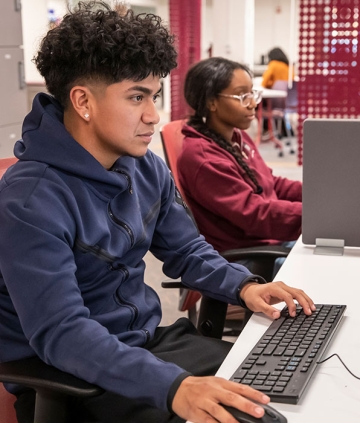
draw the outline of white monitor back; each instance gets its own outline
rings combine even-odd
[[[302,239],[304,244],[315,244],[317,238],[339,240],[344,240],[346,246],[353,246],[360,247],[360,120],[354,119],[308,119],[304,121],[303,142],[303,198]]]

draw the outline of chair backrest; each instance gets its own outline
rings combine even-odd
[[[17,421],[14,407],[14,403],[16,398],[15,396],[7,392],[4,387],[3,384],[0,384],[0,403],[1,407],[0,418],[0,423],[17,423]]]
[[[272,109],[275,109],[284,110],[286,105],[286,97],[282,97],[284,98],[272,98],[271,101]],[[286,80],[279,80],[275,81],[271,89],[288,92],[288,81]]]
[[[161,140],[164,152],[165,160],[167,164],[173,175],[175,183],[180,192],[185,200],[185,197],[179,181],[179,178],[177,168],[177,161],[182,149],[182,145],[184,136],[181,131],[183,126],[186,122],[183,120],[175,120],[163,125],[160,129]]]
[[[288,89],[288,81],[286,80],[276,80],[273,85],[271,89],[285,91],[289,90]]]
[[[160,129],[160,134],[163,148],[165,160],[169,168],[173,175],[175,183],[185,201],[187,201],[182,188],[179,179],[177,167],[177,161],[182,149],[183,140],[184,136],[181,131],[185,121],[183,120],[176,120],[163,125]],[[190,310],[202,296],[197,291],[191,291],[183,289],[180,297],[179,306],[179,310],[182,311]]]
[[[9,167],[15,163],[18,159],[14,157],[11,157],[7,158],[0,158],[0,179],[2,176]]]
[[[0,400],[1,408],[0,419],[0,423],[17,423],[17,421],[14,406],[13,406],[16,398],[5,390],[4,386],[0,382]],[[14,157],[10,158],[0,158],[0,179],[2,176],[9,167],[18,160]]]
[[[289,113],[298,111],[297,110],[298,104],[298,82],[293,80],[292,87],[288,89],[288,94],[286,98],[285,105],[286,112],[290,112]]]

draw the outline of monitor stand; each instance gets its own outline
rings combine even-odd
[[[325,255],[343,255],[344,251],[345,241],[340,239],[332,239],[320,238],[316,238],[316,246],[314,250],[314,254]]]

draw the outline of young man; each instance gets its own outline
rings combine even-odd
[[[314,304],[305,293],[281,283],[266,284],[241,266],[227,263],[200,236],[182,205],[177,200],[174,185],[164,162],[147,149],[159,119],[154,103],[160,92],[160,79],[176,66],[176,54],[171,36],[158,17],[151,15],[134,16],[131,12],[121,16],[101,2],[80,5],[78,10],[66,16],[59,26],[48,32],[43,40],[35,62],[52,96],[41,94],[35,98],[32,110],[24,120],[23,139],[15,144],[15,155],[19,160],[5,175],[0,185],[0,318],[1,362],[37,355],[49,364],[105,388],[103,396],[79,402],[75,400],[69,405],[69,422],[182,422],[187,418],[195,422],[234,421],[220,404],[232,405],[256,416],[262,416],[263,409],[250,400],[266,404],[269,399],[258,391],[212,376],[232,346],[228,343],[199,336],[186,318],[169,327],[160,328],[161,310],[158,296],[144,281],[144,255],[149,250],[164,263],[164,272],[171,278],[181,277],[184,284],[232,304],[242,304],[276,318],[279,314],[270,304],[284,300],[293,311],[295,298],[310,315]],[[18,399],[16,405],[19,423],[30,421],[34,405],[34,392],[11,386]]]

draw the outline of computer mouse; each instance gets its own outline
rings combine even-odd
[[[242,423],[287,423],[287,418],[275,409],[269,405],[259,404],[260,406],[264,408],[265,412],[262,418],[257,418],[237,409],[230,406],[222,405],[235,419]]]

